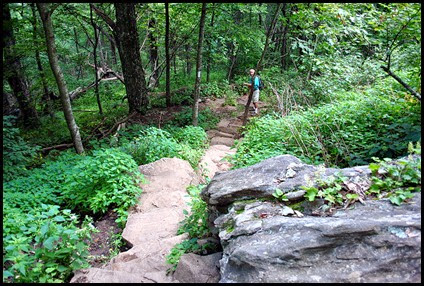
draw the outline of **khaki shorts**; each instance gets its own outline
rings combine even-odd
[[[258,102],[259,100],[259,91],[260,93],[259,88],[258,90],[254,90],[252,98],[254,103]]]

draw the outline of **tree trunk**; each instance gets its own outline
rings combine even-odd
[[[165,2],[165,11],[166,25],[165,42],[166,62],[166,106],[169,107],[171,106],[171,102],[170,83],[170,67],[169,46],[169,11],[168,2]]]
[[[95,41],[94,39],[93,54],[94,61],[95,81],[95,93],[99,110],[99,114],[103,116],[103,113],[100,98],[98,86],[98,76],[97,57],[97,48],[99,37],[96,26],[94,23],[93,15],[92,11],[92,7],[90,5],[90,20],[94,30],[94,35]]]
[[[34,127],[40,124],[39,118],[29,91],[28,83],[23,73],[23,67],[18,56],[16,55],[14,50],[15,42],[9,6],[10,5],[2,3],[3,11],[3,44],[4,50],[3,54],[5,63],[4,67],[5,75],[14,95],[17,99],[21,111],[23,116],[24,125],[30,127]]]
[[[150,32],[149,31],[150,51],[150,59],[152,75],[150,78],[151,83],[150,81],[149,85],[153,88],[158,86],[159,80],[158,82],[159,71],[157,68],[158,63],[159,59],[158,54],[157,41],[154,34],[154,30],[156,27],[156,22],[152,15],[152,18],[150,19],[148,24]]]
[[[122,69],[125,82],[126,92],[128,97],[129,109],[129,114],[135,111],[139,113],[144,114],[147,108],[148,101],[146,80],[140,56],[140,47],[138,37],[136,22],[135,3],[115,3],[116,15],[116,23],[114,31],[121,61]]]
[[[227,75],[227,79],[229,83],[232,78],[233,78],[233,71],[237,58],[238,52],[238,48],[235,48],[234,44],[231,43],[230,56],[231,63],[228,70]]]
[[[112,63],[113,64],[117,64],[116,50],[115,43],[113,40],[110,40],[111,53]]]
[[[211,54],[211,41],[209,36],[208,39],[208,49],[207,66],[207,79],[206,79],[209,84],[210,78],[210,68],[212,59]],[[211,31],[213,30],[215,11],[215,3],[212,3],[212,15],[210,24],[211,30]]]
[[[193,125],[196,126],[198,125],[198,107],[199,103],[200,85],[201,80],[202,60],[202,49],[204,34],[204,27],[206,11],[206,3],[202,3],[202,10],[201,14],[199,32],[199,36],[197,52],[196,74],[196,78],[194,92],[194,96],[193,113],[192,117]]]
[[[275,12],[273,20],[268,30],[265,45],[260,59],[257,64],[256,69],[256,74],[258,73],[261,68],[261,64],[269,44],[270,37],[274,29],[282,3],[279,3]],[[243,118],[243,126],[245,126],[247,121],[248,110],[251,102],[252,101],[253,91],[253,87],[251,87],[249,95],[248,100],[246,104],[244,113]]]
[[[286,25],[283,28],[282,40],[281,49],[280,47],[281,55],[280,59],[281,61],[281,71],[286,70],[288,65],[287,64],[287,60],[288,56],[287,53],[289,50],[287,47],[287,36],[289,29],[290,17],[288,17],[287,12],[287,5],[285,2],[282,9],[283,16],[287,19]]]
[[[60,94],[61,100],[66,121],[72,137],[73,143],[77,153],[80,154],[84,152],[84,150],[79,130],[74,118],[66,84],[63,74],[59,65],[53,30],[53,26],[51,18],[51,13],[48,9],[48,4],[44,3],[37,3],[37,7],[39,11],[43,24],[46,39],[47,51],[50,64],[52,70],[56,80]]]
[[[267,50],[269,45],[269,41],[276,25],[277,20],[278,16],[279,13],[283,4],[281,3],[279,3],[276,9],[273,20],[268,30],[265,44],[263,52],[260,59],[257,64],[256,70],[258,71],[261,69],[261,65],[265,55],[266,51]]]
[[[258,15],[258,21],[259,27],[262,27],[262,16],[260,12]],[[262,6],[262,3],[259,3],[259,6]]]
[[[192,64],[190,58],[191,46],[188,44],[185,45],[186,53],[186,62],[187,70],[187,74],[190,75],[192,67]]]
[[[44,112],[48,114],[53,118],[54,117],[54,113],[53,109],[52,102],[50,99],[50,93],[45,75],[41,61],[39,49],[38,44],[35,50],[35,55],[37,66],[39,73],[44,92],[42,97],[42,101],[44,102],[43,112]],[[35,3],[31,3],[31,7],[33,18],[32,25],[33,23],[33,36],[34,44],[38,43],[37,42],[37,34],[38,36],[37,27],[37,19]]]

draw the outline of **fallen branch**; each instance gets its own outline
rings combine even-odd
[[[97,84],[103,81],[120,80],[123,84],[124,82],[124,78],[114,71],[106,67],[104,69],[100,67],[98,69],[99,78],[98,76]],[[85,87],[79,87],[69,93],[70,100],[72,101],[92,88],[96,85],[96,81],[94,81],[87,86]],[[110,77],[111,74],[115,76],[116,77]]]
[[[129,116],[128,116],[122,120],[115,123],[107,132],[103,133],[103,136],[99,139],[103,139],[104,138],[113,132],[115,128],[117,128],[120,124],[125,122],[127,121],[135,115],[138,113],[136,112],[131,113]]]
[[[61,144],[49,147],[43,148],[42,147],[41,151],[43,154],[51,150],[56,149],[66,149],[73,146],[75,144],[71,143],[66,143],[68,144]]]

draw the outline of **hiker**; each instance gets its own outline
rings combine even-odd
[[[252,101],[254,106],[254,113],[257,114],[258,112],[258,107],[259,95],[260,91],[259,86],[260,84],[259,79],[254,69],[250,69],[249,73],[250,75],[249,83],[245,83],[242,85],[248,86],[253,89]],[[253,85],[252,87],[252,83],[253,81]]]

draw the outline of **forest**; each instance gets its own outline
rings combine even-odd
[[[188,161],[195,170],[210,144],[209,132],[224,118],[240,121],[233,147],[235,154],[228,159],[234,169],[250,166],[277,155],[291,154],[308,164],[339,168],[367,165],[374,166],[421,151],[421,3],[26,3],[2,3],[3,29],[3,282],[69,282],[75,270],[89,267],[94,261],[104,263],[124,249],[125,244],[120,234],[127,220],[128,210],[144,192],[138,185],[146,181],[137,167],[160,159],[176,157]],[[396,187],[397,191],[383,193],[398,205],[421,190],[421,174],[408,169],[389,182],[382,183],[369,195],[380,196],[379,189]],[[191,187],[192,207],[181,227],[181,232],[188,232],[192,239],[208,237],[205,203],[199,198],[200,185]],[[106,256],[100,258],[90,253],[90,239],[96,231],[95,222],[106,215],[113,217],[118,231],[111,235]],[[260,107],[258,115],[252,112],[252,89],[246,86],[253,68],[264,83],[259,96]],[[168,258],[170,266],[175,266],[181,253],[198,251],[193,239],[175,248]],[[227,113],[218,112],[211,103],[219,101],[234,111]]]

